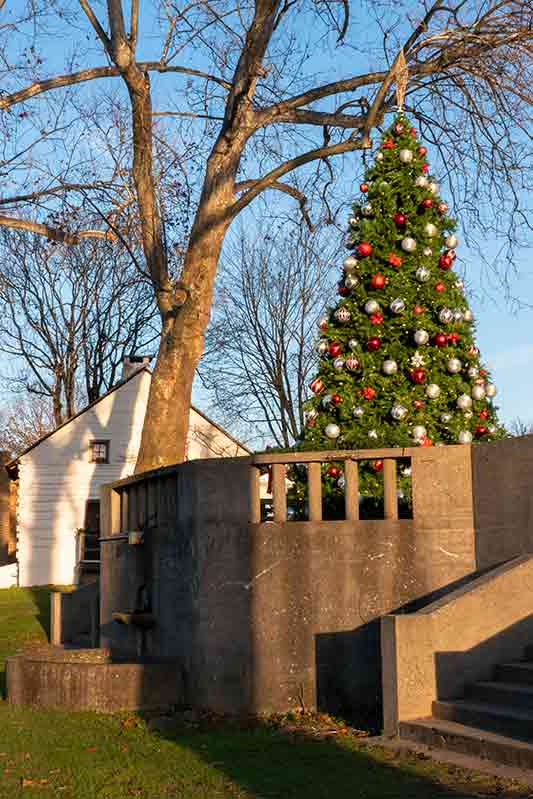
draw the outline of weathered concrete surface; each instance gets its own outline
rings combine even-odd
[[[50,708],[88,710],[103,712],[138,709],[166,709],[180,703],[183,697],[183,687],[179,666],[174,663],[122,663],[112,662],[104,650],[57,650],[51,649],[40,653],[15,656],[7,659],[6,677],[8,702],[12,704],[23,704]]]
[[[268,712],[302,705],[336,710],[377,705],[380,693],[379,617],[402,604],[441,588],[475,569],[469,447],[450,447],[445,450],[417,451],[413,459],[414,520],[390,521],[268,523],[249,525],[248,459],[187,463],[171,472],[174,483],[157,490],[164,501],[156,528],[148,531],[142,547],[119,542],[102,545],[101,592],[102,643],[120,655],[143,652],[152,656],[178,658],[187,677],[186,698],[192,705],[224,712]],[[133,610],[143,586],[158,624],[146,632],[112,622],[112,611]],[[122,514],[130,526],[138,522],[138,507],[152,501],[135,490]],[[103,518],[111,518],[104,504]]]
[[[51,644],[60,645],[68,643],[82,636],[86,637],[92,647],[98,646],[99,628],[99,583],[96,581],[80,587],[70,592],[52,592],[51,597]]]
[[[454,699],[463,695],[465,686],[476,681],[491,679],[494,666],[522,658],[527,643],[533,640],[533,556],[523,556],[491,571],[415,613],[388,615],[382,621],[384,723],[386,732],[394,735],[400,721],[431,716],[433,701]]]
[[[502,562],[523,553],[533,552],[533,435],[472,446],[472,462],[474,509],[474,522],[476,530],[476,558],[480,567]]]

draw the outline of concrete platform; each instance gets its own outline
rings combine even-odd
[[[183,702],[183,687],[182,670],[177,662],[138,662],[114,660],[106,649],[65,649],[58,647],[48,647],[44,649],[8,658],[6,666],[7,698],[9,703],[68,710],[92,710],[100,712],[112,712],[120,710],[142,710],[169,709]]]

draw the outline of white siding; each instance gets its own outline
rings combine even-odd
[[[18,535],[17,554],[19,565],[19,584],[23,586],[50,584],[72,584],[77,578],[76,530],[84,526],[87,499],[99,499],[99,485],[126,477],[133,472],[138,452],[151,378],[150,372],[144,370],[61,428],[21,458],[19,464]],[[188,455],[190,459],[249,454],[195,410],[191,409]],[[90,463],[90,443],[94,440],[110,440],[109,464]]]

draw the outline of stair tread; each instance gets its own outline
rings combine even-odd
[[[515,662],[510,662],[499,664],[498,665],[499,668],[517,668],[525,670],[532,671],[533,673],[533,661],[513,661]]]
[[[456,722],[441,719],[432,716],[408,720],[400,722],[400,725],[415,725],[427,728],[435,731],[440,734],[446,734],[460,736],[474,740],[480,740],[498,744],[516,747],[528,751],[533,751],[533,742],[529,742],[504,735],[494,732],[473,727]]]
[[[529,685],[515,682],[497,681],[479,681],[471,685],[474,687],[480,686],[479,687],[516,692],[516,693],[533,695],[533,685]]]
[[[528,721],[533,723],[533,708],[529,710],[520,710],[513,706],[498,704],[490,704],[486,702],[478,702],[461,699],[455,700],[436,700],[433,705],[447,707],[457,707],[469,711],[488,713],[505,718],[510,718],[523,721]]]

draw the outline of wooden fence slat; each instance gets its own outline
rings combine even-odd
[[[255,465],[286,464],[298,463],[344,461],[351,460],[375,460],[389,458],[397,459],[407,457],[412,457],[420,454],[419,448],[390,448],[378,450],[350,450],[305,452],[266,453],[254,455],[251,462]]]
[[[321,473],[321,464],[313,462],[308,465],[308,493],[309,515],[309,521],[322,521],[322,496]]]
[[[397,469],[396,460],[390,459],[386,459],[383,464],[384,484],[384,519],[398,519],[397,483]]]
[[[359,520],[359,490],[358,467],[357,461],[344,461],[344,470],[345,484],[344,488],[345,496],[345,514],[346,520],[354,521]]]
[[[273,499],[274,521],[279,522],[285,522],[287,517],[286,477],[286,466],[282,463],[277,463],[272,466],[272,483]]]

